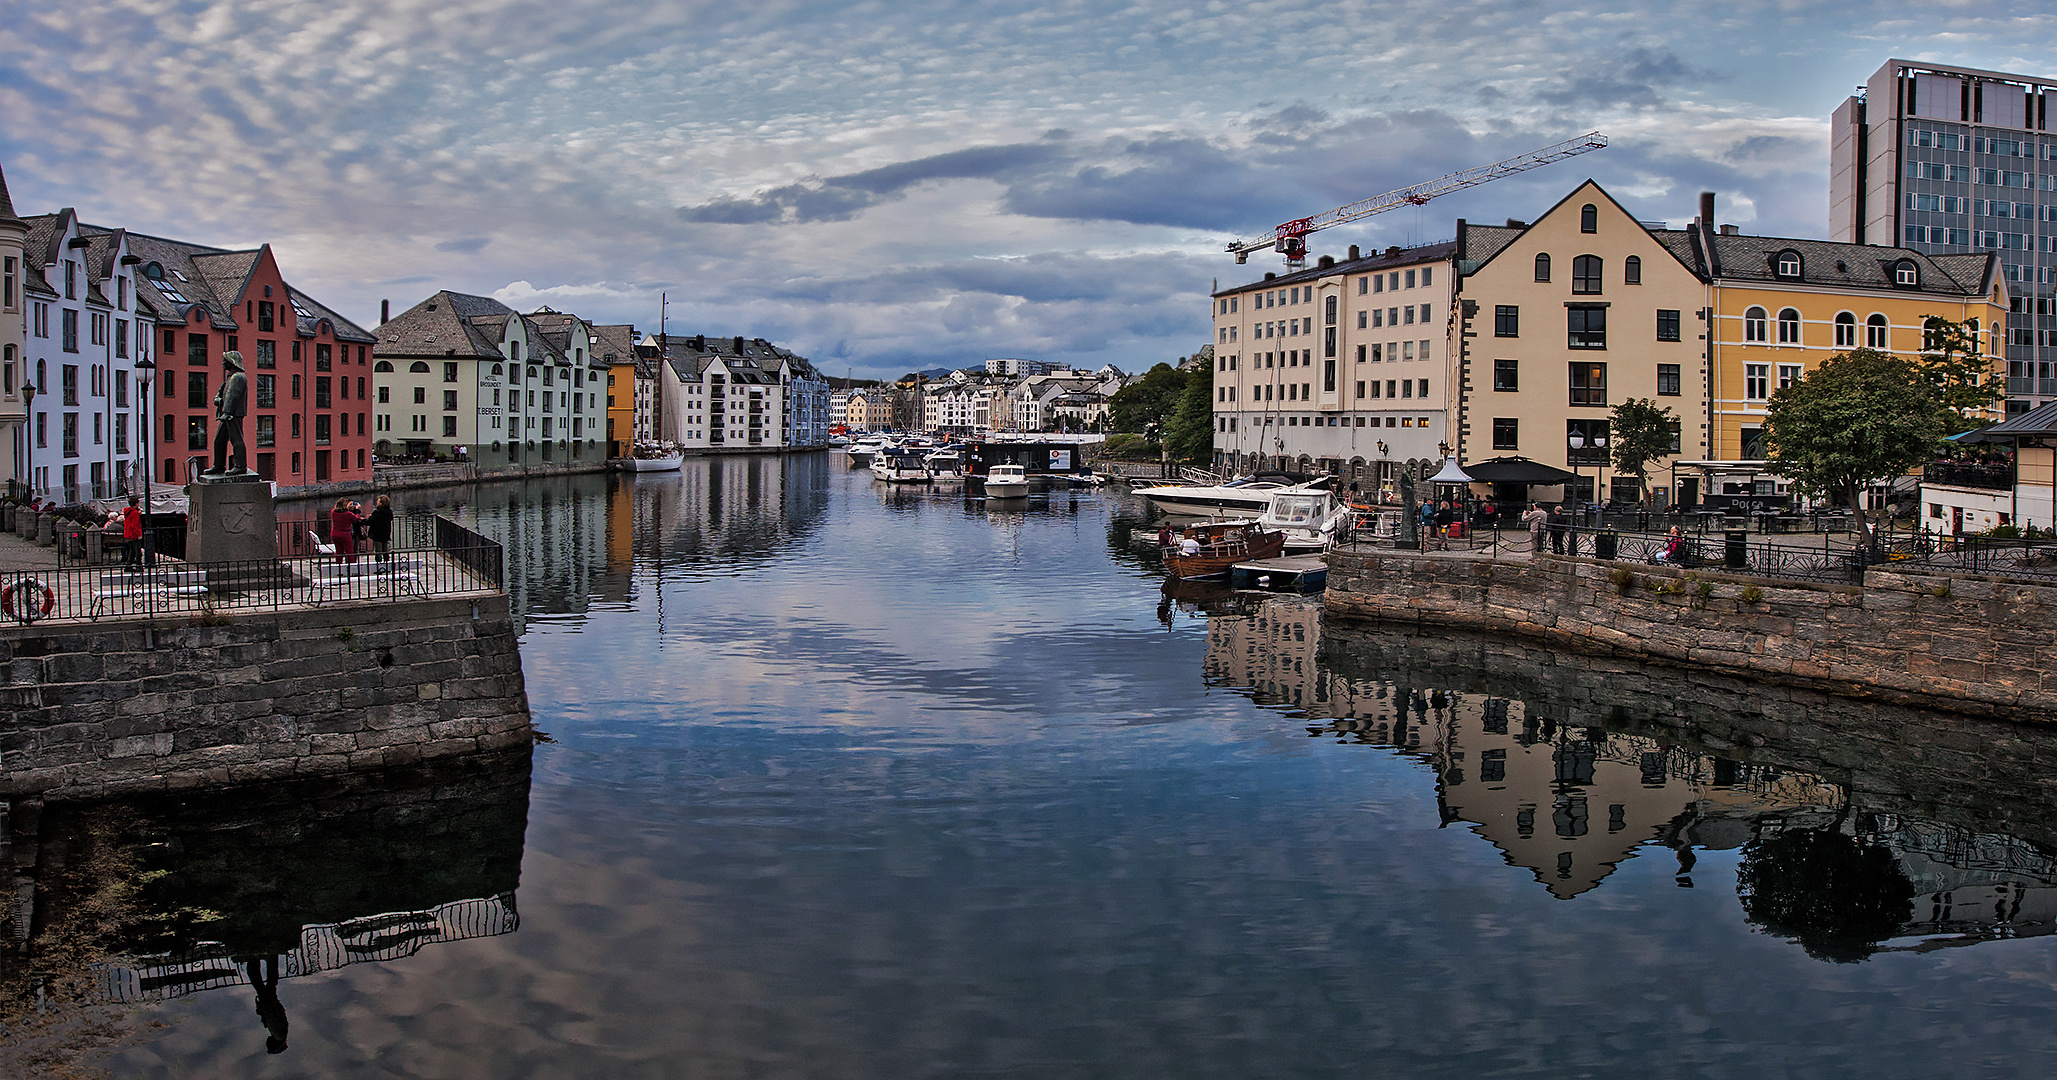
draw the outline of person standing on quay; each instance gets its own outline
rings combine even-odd
[[[1532,503],[1529,509],[1522,514],[1520,519],[1527,527],[1530,534],[1532,554],[1540,554],[1543,547],[1544,528],[1549,516],[1538,503]]]
[[[1570,522],[1570,517],[1563,503],[1554,506],[1548,517],[1548,526],[1553,554],[1561,555],[1565,554],[1565,541]]]
[[[122,514],[122,534],[124,542],[124,568],[131,571],[140,569],[143,544],[143,515],[139,508],[139,498],[131,495]]]
[[[345,498],[338,498],[331,513],[330,542],[341,562],[354,563],[356,551],[355,528],[360,520],[357,514],[351,510],[349,500]]]
[[[381,562],[388,562],[391,558],[391,531],[394,516],[389,495],[379,495],[376,500],[375,507],[366,522],[366,531],[377,560]]]

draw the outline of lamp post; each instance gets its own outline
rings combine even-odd
[[[139,393],[142,399],[144,422],[144,433],[141,442],[144,485],[143,512],[144,516],[142,564],[147,567],[154,566],[154,530],[151,525],[152,502],[151,490],[154,468],[154,399],[151,393],[151,385],[156,365],[146,356],[142,356],[134,363]]]
[[[25,404],[24,447],[24,465],[27,497],[32,501],[35,495],[35,477],[33,463],[33,453],[35,437],[35,414],[33,402],[39,391],[33,382],[25,380],[22,390]]]
[[[1573,432],[1568,435],[1567,443],[1572,452],[1568,456],[1575,475],[1574,491],[1583,486],[1577,482],[1583,478],[1578,471],[1579,460],[1577,452],[1585,447],[1589,441],[1582,432]],[[1604,449],[1607,444],[1607,438],[1604,434],[1595,437],[1590,441],[1596,449]],[[1586,500],[1580,496],[1581,517],[1583,518]],[[1596,468],[1596,490],[1599,470]]]

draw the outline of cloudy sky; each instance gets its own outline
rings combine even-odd
[[[1824,235],[1828,113],[1890,56],[2056,76],[2057,22],[2036,2],[1902,3],[1883,10],[1798,2],[1634,3],[1614,7],[1434,0],[1127,3],[1084,0],[859,3],[685,0],[69,0],[62,4],[10,3],[0,24],[0,162],[22,213],[76,206],[87,221],[227,247],[271,242],[292,281],[370,326],[384,297],[400,309],[443,287],[655,329],[661,294],[669,294],[671,332],[759,335],[803,351],[831,374],[881,375],[1010,355],[1139,369],[1206,343],[1207,291],[1277,267],[1234,264],[1221,247],[1282,221],[1600,128],[1611,149],[1314,238],[1316,252],[1449,238],[1456,218],[1532,217],[1590,174],[1646,219],[1688,221],[1698,190],[1718,191],[1721,218],[1767,234]]]

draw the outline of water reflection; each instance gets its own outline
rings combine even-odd
[[[7,858],[15,881],[14,955],[1,962],[45,970],[53,955],[79,952],[78,924],[94,923],[91,988],[79,998],[122,1004],[161,1002],[209,991],[248,991],[270,1054],[287,1050],[291,1026],[281,980],[407,957],[438,943],[509,934],[520,925],[515,902],[528,809],[530,758],[527,749],[402,770],[238,789],[230,795],[200,794],[88,804],[15,804]]]
[[[1325,630],[1318,602],[1267,597],[1247,616],[1218,609],[1207,625],[1206,679],[1306,719],[1309,737],[1396,750],[1428,763],[1444,825],[1463,823],[1561,900],[1596,889],[1623,861],[1656,851],[1677,862],[1676,884],[1692,888],[1697,851],[1739,851],[1738,895],[1750,920],[1825,959],[1854,961],[1883,948],[1917,951],[2057,931],[2057,813],[2042,796],[2043,769],[2057,739],[2008,725],[1604,659],[1561,654],[1506,641],[1351,627]]]

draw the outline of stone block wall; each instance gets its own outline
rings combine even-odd
[[[1363,549],[1331,552],[1326,609],[1339,617],[1510,634],[1580,651],[1608,653],[1758,676],[1838,693],[2020,720],[2057,721],[2057,653],[2049,647],[2057,628],[2057,585],[1963,575],[1870,570],[1861,586],[1820,584],[1542,555],[1531,561],[1496,561],[1467,554]]]
[[[192,620],[107,620],[99,624],[0,628],[0,796],[92,797],[327,774],[455,756],[527,743],[532,735],[515,629],[505,596],[347,605],[246,616],[211,625]]]

